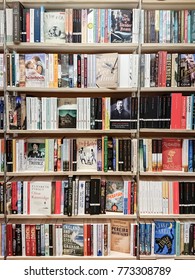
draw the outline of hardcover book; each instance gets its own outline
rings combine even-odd
[[[114,88],[118,87],[118,53],[104,53],[102,54],[96,54],[96,87],[101,88]]]
[[[45,79],[46,61],[46,54],[42,53],[37,53],[39,54],[25,54],[25,78],[26,84],[25,82],[26,87],[45,87],[46,77]]]
[[[118,9],[113,9],[111,12],[111,42],[114,43],[131,43],[132,41],[132,37],[133,17],[133,12],[132,10]]]
[[[44,39],[46,43],[65,43],[65,11],[46,11],[44,14]]]
[[[58,106],[57,110],[58,118],[58,128],[76,128],[77,114],[77,109],[76,98],[58,98]]]
[[[180,139],[170,139],[166,138],[168,139],[162,139],[162,170],[165,171],[182,171],[182,140]]]
[[[125,97],[127,98],[111,98],[110,115],[110,128],[113,129],[130,129],[130,115],[131,101],[130,97]]]
[[[129,221],[115,219],[111,221],[111,250],[123,253],[130,253],[130,225]]]
[[[44,181],[40,182],[36,181],[38,182],[29,182],[28,185],[28,214],[46,215],[50,215],[51,213],[51,202],[52,188],[52,184],[53,183]]]
[[[97,139],[93,138],[77,138],[77,171],[97,171]]]
[[[83,225],[81,224],[64,224],[63,227],[63,233],[62,231],[63,237],[62,236],[63,242],[63,255],[68,255],[83,256],[84,254],[84,232]]]
[[[123,212],[123,208],[124,190],[124,182],[121,180],[107,180],[106,183],[106,211],[113,212]]]
[[[39,139],[28,139],[27,142],[27,168],[25,168],[29,171],[44,171],[45,169],[45,140]]]
[[[171,221],[155,221],[155,237],[154,252],[155,254],[166,255],[174,255],[176,252],[175,244],[176,240],[176,223]]]

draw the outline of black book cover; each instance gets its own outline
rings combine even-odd
[[[105,214],[106,212],[106,180],[103,180],[102,178],[101,183],[101,191],[100,206],[100,212],[101,214]]]
[[[192,223],[190,224],[189,233],[189,254],[192,255],[193,255],[193,251],[195,250],[193,250],[194,236],[194,224]]]
[[[90,214],[90,184],[91,184],[90,180],[86,180],[85,183],[85,214]]]
[[[49,256],[53,256],[53,224],[49,224]]]
[[[73,186],[73,178],[74,177],[70,176],[68,178],[68,201],[67,214],[68,216],[72,216],[72,202]]]
[[[21,224],[16,224],[15,232],[16,238],[16,256],[22,256],[22,233]]]
[[[41,225],[39,224],[37,225],[36,226],[36,254],[37,256],[41,256]]]
[[[179,182],[179,214],[184,214],[184,182]]]
[[[18,44],[19,43],[22,41],[22,29],[23,23],[22,25],[23,17],[23,11],[24,7],[19,1],[15,1],[11,4],[13,4],[13,42]]]
[[[91,215],[96,214],[100,214],[100,210],[101,190],[101,183],[100,179],[91,178],[90,193],[90,213]]]

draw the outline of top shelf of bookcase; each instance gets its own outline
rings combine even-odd
[[[194,9],[195,4],[194,1],[195,0],[142,0],[142,8],[145,9],[172,9],[176,10],[183,9]]]
[[[143,45],[142,43],[141,49],[142,53],[153,52],[161,51],[176,52],[193,51],[194,53],[195,45],[195,44],[191,43],[144,43]]]
[[[122,1],[114,0],[90,0],[92,1],[84,0],[66,0],[68,1],[63,0],[59,0],[55,1],[51,0],[42,0],[38,1],[24,0],[25,1],[20,1],[24,6],[25,7],[40,7],[42,4],[46,9],[73,8],[134,8],[138,7],[139,3],[139,0],[120,0]],[[10,0],[6,2],[8,6],[12,6],[13,1],[15,0]]]

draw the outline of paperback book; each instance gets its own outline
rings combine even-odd
[[[75,128],[76,130],[77,114],[77,109],[76,98],[58,98],[58,106],[57,110],[58,116],[58,128]]]
[[[176,252],[175,244],[176,240],[176,222],[168,221],[155,221],[155,238],[154,243],[155,241],[154,248],[154,252],[155,254],[166,255],[174,255]]]
[[[122,180],[107,180],[106,183],[106,211],[113,212],[123,212],[123,208],[124,190],[124,184]]]
[[[45,169],[45,140],[39,139],[28,139],[27,142],[27,171],[44,171]]]
[[[68,255],[83,256],[84,254],[84,234],[83,225],[81,224],[64,224],[63,227],[63,233],[62,231],[63,237],[63,255]]]
[[[77,141],[77,171],[97,171],[97,139],[93,138],[78,138]]]
[[[46,79],[45,77],[46,61],[46,54],[42,53],[37,53],[39,54],[25,54],[25,86],[28,87],[45,87],[45,83]]]
[[[127,98],[111,98],[110,115],[110,128],[113,129],[130,129],[130,97],[125,97]]]
[[[46,11],[44,14],[44,38],[46,43],[65,43],[65,11]]]
[[[111,221],[111,250],[123,253],[130,253],[130,225],[129,221],[115,219]]]

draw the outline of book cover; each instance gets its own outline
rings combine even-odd
[[[46,77],[45,79],[46,61],[46,54],[42,53],[34,54],[30,53],[32,54],[25,54],[25,82],[26,82],[25,86],[28,87],[45,87]]]
[[[75,128],[76,130],[77,114],[77,103],[76,98],[58,98],[57,108],[58,120],[58,128]]]
[[[65,43],[65,11],[46,11],[44,14],[44,39],[46,43]]]
[[[68,255],[83,256],[84,254],[84,229],[82,224],[64,224],[63,227],[63,255]]]
[[[182,171],[182,139],[172,139],[168,138],[166,139],[162,139],[162,170],[165,171]]]
[[[180,70],[178,74],[179,74],[178,79],[178,86],[184,87],[188,86],[186,87],[194,86],[195,84],[195,54],[180,54],[178,63],[179,63],[178,69]]]
[[[46,215],[50,215],[51,213],[51,200],[52,186],[51,182],[41,181],[43,182],[37,181],[33,182],[29,182],[28,185],[28,214]]]
[[[106,211],[113,212],[123,212],[123,207],[124,189],[124,184],[122,180],[107,180],[106,183]]]
[[[130,115],[131,101],[130,97],[125,97],[127,98],[111,98],[110,115],[110,128],[113,129],[130,129]]]
[[[171,221],[155,221],[155,237],[154,252],[155,254],[166,255],[173,255],[175,254],[175,250],[176,230],[176,223]]]
[[[118,87],[118,53],[103,53],[101,54],[96,54],[96,87],[101,88],[114,88]]]
[[[97,171],[97,139],[93,138],[77,138],[77,171]]]
[[[132,37],[133,17],[133,12],[132,10],[120,9],[112,9],[111,14],[111,42],[114,43],[131,43],[132,41]]]
[[[114,251],[124,253],[130,253],[130,222],[126,220],[121,220],[115,219],[111,221],[111,250]]]
[[[27,142],[27,170],[30,171],[44,171],[45,169],[45,140],[43,139],[28,139]]]

